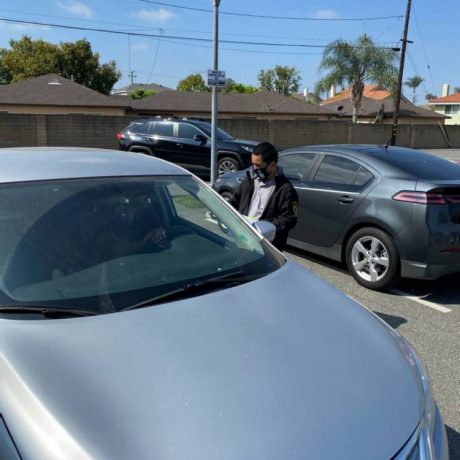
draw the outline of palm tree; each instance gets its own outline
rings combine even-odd
[[[412,102],[415,104],[416,100],[416,95],[415,93],[417,88],[424,80],[423,78],[417,75],[407,79],[403,84],[407,86],[413,90]]]
[[[315,86],[316,93],[321,94],[333,86],[350,87],[350,96],[353,106],[353,122],[356,122],[362,98],[365,83],[375,83],[383,86],[390,81],[396,80],[397,70],[395,63],[398,55],[391,49],[386,49],[376,46],[368,35],[364,34],[352,43],[341,40],[333,41],[325,48],[319,70],[326,70],[330,72],[319,80]]]

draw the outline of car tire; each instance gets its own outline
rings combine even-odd
[[[217,166],[217,175],[221,175],[228,172],[232,172],[236,171],[240,169],[240,165],[237,159],[236,158],[225,156],[227,157],[223,157],[218,161]]]
[[[364,287],[375,290],[384,290],[388,289],[398,281],[400,276],[400,260],[399,255],[392,238],[385,232],[379,229],[370,227],[357,230],[350,238],[347,243],[345,256],[348,269],[357,282]]]
[[[230,191],[226,191],[228,190],[221,192],[220,195],[228,202],[230,202],[231,201],[233,197],[233,193]]]
[[[147,155],[150,156],[155,156],[151,149],[146,147],[139,147],[133,146],[129,148],[130,153],[131,152],[138,153],[142,153]]]

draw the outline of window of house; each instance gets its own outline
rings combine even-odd
[[[444,113],[447,114],[458,114],[459,110],[459,105],[447,105],[446,104]]]

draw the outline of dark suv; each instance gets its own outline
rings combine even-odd
[[[209,176],[210,172],[211,146],[211,125],[203,121],[192,119],[179,119],[147,118],[133,121],[117,135],[120,149],[125,150],[145,153],[171,162],[179,165],[200,176]],[[224,173],[243,169],[249,166],[252,150],[257,142],[236,139],[218,127],[217,132],[217,170],[219,175]]]

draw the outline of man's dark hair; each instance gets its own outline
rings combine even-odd
[[[252,153],[257,156],[262,156],[264,162],[269,164],[273,161],[278,162],[278,152],[276,148],[270,143],[266,142],[262,142],[255,146]]]

